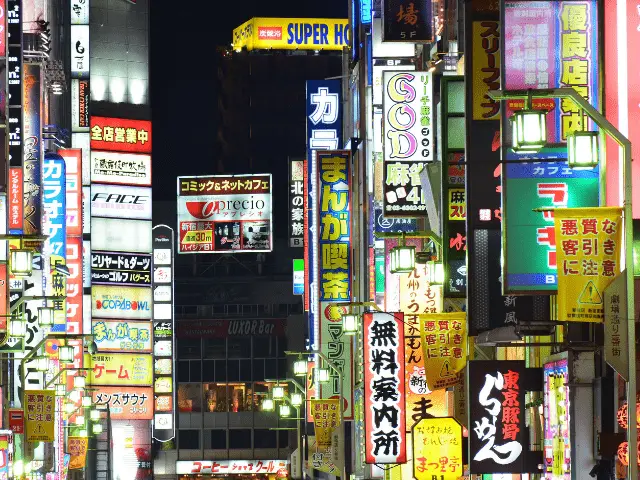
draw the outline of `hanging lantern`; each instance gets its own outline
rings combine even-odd
[[[512,139],[512,148],[514,152],[521,153],[533,153],[538,151],[546,145],[546,112],[541,110],[532,110],[529,103],[529,108],[516,111],[511,118],[513,136]]]
[[[13,275],[18,276],[30,276],[32,273],[33,251],[26,249],[15,249],[10,251],[10,270]]]
[[[92,409],[90,412],[90,419],[94,422],[96,422],[100,420],[101,414],[100,410],[96,409]]]
[[[279,413],[280,417],[285,418],[289,417],[291,414],[291,408],[289,405],[285,404],[281,404],[280,406],[279,404]]]
[[[320,368],[318,368],[317,371],[318,377],[318,381],[322,383],[324,383],[328,382],[330,378],[328,369]]]
[[[304,399],[302,394],[300,393],[293,393],[291,396],[291,402],[293,406],[299,406],[303,404],[304,403]]]
[[[26,334],[26,321],[17,318],[10,320],[9,331],[10,336],[15,337],[23,338]]]
[[[92,433],[94,434],[98,434],[102,433],[103,429],[102,425],[100,423],[96,423],[92,425]]]
[[[85,421],[85,417],[82,415],[76,415],[75,420],[75,425],[79,426],[84,425]]]
[[[44,356],[40,356],[42,357],[36,357],[33,362],[35,363],[35,367],[38,372],[47,372],[49,369],[49,361],[48,357]]]
[[[356,334],[358,330],[359,320],[359,315],[352,313],[342,314],[343,334],[348,335],[352,335]]]
[[[273,387],[272,392],[272,398],[275,400],[279,400],[283,399],[285,394],[285,390],[284,387],[278,385]]]
[[[262,401],[261,408],[262,406],[262,411],[269,412],[273,412],[275,407],[275,404],[273,400],[269,398],[267,398]]]
[[[58,347],[58,351],[59,359],[60,363],[72,363],[74,360],[74,347],[70,346],[60,346]]]
[[[86,377],[77,375],[73,377],[73,382],[74,388],[78,389],[82,389],[85,388],[86,384]]]
[[[54,307],[38,307],[38,321],[40,326],[52,326],[54,322]]]
[[[628,403],[624,403],[624,404],[620,406],[617,412],[617,419],[619,426],[623,429],[628,429]],[[636,423],[640,428],[640,402],[637,402],[636,419]]]
[[[307,361],[302,359],[297,359],[293,364],[293,372],[295,376],[305,376],[307,373]]]
[[[415,256],[416,250],[415,246],[410,246],[404,245],[404,241],[401,241],[401,245],[394,247],[390,250],[390,272],[394,274],[397,273],[409,273],[413,271],[415,267]]]
[[[58,396],[62,397],[66,395],[66,385],[64,384],[56,384],[55,389],[55,395]]]
[[[568,161],[568,167],[575,169],[592,169],[599,164],[598,132],[588,131],[577,131],[567,135]]]
[[[429,283],[433,285],[443,285],[445,278],[444,264],[439,262],[433,261],[428,262],[429,270]]]

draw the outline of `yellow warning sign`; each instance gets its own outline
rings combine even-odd
[[[622,221],[622,207],[590,207],[588,208],[555,208],[553,212],[555,226],[556,256],[558,280],[558,321],[593,322],[601,322],[605,319],[602,292],[620,273],[620,257],[622,233],[624,227]]]
[[[26,390],[24,393],[25,425],[26,441],[31,442],[43,441],[44,442],[54,442],[55,396],[55,391],[51,390]]]
[[[603,300],[598,290],[593,281],[589,281],[585,286],[583,291],[579,298],[578,302],[584,304],[593,304],[602,305]]]
[[[419,315],[421,336],[427,386],[431,391],[458,384],[458,373],[465,367],[467,354],[466,312],[461,312],[426,314]]]

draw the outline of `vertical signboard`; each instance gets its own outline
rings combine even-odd
[[[559,480],[571,480],[571,433],[570,416],[571,406],[569,369],[568,357],[544,364],[544,472],[547,477]]]
[[[434,35],[433,4],[431,0],[416,2],[413,0],[384,0],[382,3],[382,19],[383,27],[382,40],[385,42],[396,42],[429,43],[434,40]]]
[[[90,33],[89,29],[89,25],[84,25],[72,24],[70,28],[71,44],[70,58],[71,60],[71,74],[72,78],[82,79],[89,77],[89,72],[90,46],[89,37]]]
[[[470,470],[473,474],[488,473],[518,473],[525,472],[524,466],[525,448],[528,442],[524,435],[525,429],[524,409],[525,403],[525,389],[524,382],[526,365],[524,361],[470,361],[467,366],[470,412],[469,424],[476,427],[469,430],[469,456]]]
[[[66,294],[66,276],[56,266],[65,267],[67,242],[66,231],[66,170],[65,161],[59,154],[46,153],[43,165],[43,186],[44,234],[48,236],[44,246],[45,268],[44,274],[47,287],[46,294],[64,298]],[[54,313],[54,324],[52,328],[52,332],[66,332],[66,299],[53,301]]]
[[[304,201],[304,174],[305,164],[304,160],[291,160],[290,165],[289,192],[289,231],[290,247],[304,247],[304,218],[305,214]]]
[[[364,386],[365,428],[365,462],[371,464],[395,464],[406,463],[405,406],[404,338],[403,313],[376,312],[364,314],[364,369],[365,373]]]
[[[334,306],[338,302],[348,302],[351,298],[352,255],[351,234],[351,153],[347,151],[322,151],[317,153],[318,218],[318,243],[317,247],[318,293],[320,332],[320,349],[342,372],[342,388],[336,372],[332,372],[328,383],[320,385],[320,398],[331,398],[341,394],[345,400],[344,419],[352,419],[352,391],[353,351],[351,338],[343,333],[341,315],[344,309]]]
[[[28,442],[54,442],[55,390],[26,390],[24,394],[25,406],[25,440]]]
[[[22,71],[23,66],[22,57],[22,0],[7,0],[6,8],[7,8],[6,16],[8,39],[7,57],[8,121],[7,141],[8,145],[9,189],[9,232],[15,234],[21,234],[23,230],[24,209],[23,204],[23,129],[22,106],[23,102]]]
[[[318,272],[318,195],[316,153],[321,150],[336,150],[342,146],[342,118],[341,85],[340,80],[312,80],[306,82],[306,130],[307,144],[306,193],[307,211],[305,217],[305,270],[309,296],[307,303],[309,322],[309,343],[312,349],[316,349],[319,335]]]
[[[173,267],[174,237],[172,228],[165,225],[158,225],[153,228],[153,309],[154,314],[153,325],[154,383],[154,409],[153,438],[161,442],[165,442],[174,438],[175,418],[174,420],[175,392],[174,350]],[[165,385],[174,386],[168,392]]]
[[[24,189],[24,233],[30,235],[39,235],[42,231],[41,193],[42,189],[41,175],[42,147],[41,100],[41,65],[26,63],[22,66],[24,70],[23,95],[23,167],[24,177],[23,181]]]
[[[383,100],[384,138],[383,142],[384,160],[384,216],[416,217],[426,215],[427,208],[420,178],[420,172],[426,167],[426,163],[434,160],[433,111],[432,112],[433,83],[432,74],[427,72],[406,72],[384,71],[383,76],[384,95]]]
[[[272,184],[271,173],[251,175],[203,176],[197,177],[178,177],[178,205],[179,253],[269,252],[272,250],[273,242],[272,217]]]
[[[506,237],[503,272],[505,293],[552,293],[557,290],[556,259],[558,247],[552,233],[554,211],[532,212],[535,207],[595,207],[599,205],[599,166],[589,170],[569,169],[566,160],[566,148],[544,148],[536,154],[519,154],[510,150],[511,138],[504,118],[502,156],[504,233]],[[595,0],[585,0],[580,2],[560,1],[528,2],[524,1],[506,2],[504,6],[504,59],[503,84],[506,89],[542,89],[572,87],[595,107],[599,109],[598,28],[597,6]],[[532,107],[548,110],[546,117],[548,143],[563,143],[567,134],[583,128],[583,115],[572,101],[555,99],[535,99]],[[506,101],[507,117],[514,111],[525,107],[524,99]],[[613,183],[606,190],[616,190]],[[530,253],[524,256],[519,254],[524,250]]]
[[[622,207],[596,207],[594,208],[563,208],[554,210],[555,234],[559,247],[557,254],[558,268],[558,296],[557,319],[566,322],[602,322],[604,318],[604,290],[620,272],[620,261],[622,245]]]

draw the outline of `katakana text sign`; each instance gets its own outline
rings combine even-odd
[[[153,373],[152,356],[148,354],[96,354],[92,356],[92,362],[93,368],[90,372],[89,377],[89,383],[93,385],[117,385],[130,386],[134,385],[151,386],[153,379]]]
[[[405,373],[403,313],[374,312],[364,314],[364,362],[365,380],[364,391],[365,413],[365,462],[372,464],[391,464],[406,463],[405,410]]]
[[[412,429],[413,439],[413,475],[416,480],[456,480],[463,475],[462,452],[462,427],[454,418],[447,417],[443,418],[425,418],[419,421]]]
[[[151,254],[142,254],[110,252],[91,251],[91,284],[118,285],[141,286],[151,286]]]
[[[458,383],[458,375],[466,365],[467,351],[467,324],[465,312],[454,312],[450,313],[420,314],[420,330],[427,386],[431,390],[443,389]]]
[[[548,477],[559,480],[571,480],[571,435],[570,416],[571,404],[569,367],[568,357],[544,364],[544,457],[545,473]]]
[[[557,245],[558,299],[558,309],[557,318],[561,321],[586,322],[602,322],[604,318],[603,294],[605,289],[620,272],[620,257],[623,228],[621,207],[596,207],[592,208],[560,208],[554,210],[555,236]]]
[[[333,431],[341,425],[339,406],[339,399],[310,399],[312,418],[314,425],[317,447],[323,449],[332,447],[332,437]]]
[[[473,99],[473,120],[495,120],[500,118],[500,102],[492,99],[488,94],[489,90],[500,89],[500,73],[501,57],[500,46],[501,40],[500,21],[472,21],[473,47],[472,53],[474,74],[472,79],[474,92]]]
[[[101,150],[136,153],[151,153],[152,137],[151,131],[152,131],[151,121],[101,117],[91,116],[90,138],[92,150]]]
[[[283,469],[288,470],[289,464],[289,460],[204,460],[200,461],[176,461],[176,473],[180,475],[235,474],[276,474]]]
[[[523,434],[524,430],[525,392],[522,385],[526,366],[524,361],[469,361],[468,366],[468,376],[470,412],[469,424],[469,452],[470,472],[474,474],[489,473],[520,473],[524,471],[523,452],[526,441]]]
[[[178,211],[179,253],[258,252],[267,252],[272,250],[272,230],[271,175],[226,175],[228,176],[178,177]]]
[[[53,442],[55,427],[54,423],[55,417],[55,390],[24,390],[25,427],[26,442]]]
[[[132,420],[150,420],[153,418],[154,406],[154,396],[152,387],[106,387],[104,386],[97,389],[92,392],[93,401],[95,404],[108,405],[110,411],[111,419]]]

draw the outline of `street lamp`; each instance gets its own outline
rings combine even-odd
[[[100,420],[101,412],[97,409],[92,409],[90,412],[90,417],[91,421],[96,422]]]
[[[316,371],[318,375],[318,381],[324,383],[329,382],[330,379],[329,370],[324,368],[317,368]]]
[[[441,285],[444,283],[445,275],[444,267],[443,263],[436,261],[428,261],[429,270],[428,275],[429,283],[433,285]]]
[[[60,363],[73,363],[74,359],[74,346],[58,346],[58,354]]]
[[[343,334],[348,335],[354,335],[358,332],[359,319],[360,315],[353,313],[342,314]]]
[[[277,385],[272,388],[272,398],[275,400],[281,400],[283,399],[285,395],[285,388],[279,385]]]
[[[92,425],[92,433],[94,434],[98,434],[102,433],[103,429],[102,424],[98,423],[96,423]]]
[[[304,402],[304,398],[302,394],[297,392],[291,394],[290,397],[292,405],[297,407],[302,405]]]
[[[44,356],[40,356],[42,357],[37,357],[34,359],[35,367],[36,371],[41,372],[47,372],[49,369],[49,361],[48,357]]]
[[[300,358],[293,363],[293,372],[294,376],[305,376],[307,373],[307,361],[301,358]]]
[[[9,330],[10,336],[15,337],[21,338],[25,337],[26,333],[26,321],[20,318],[14,318],[10,320]]]
[[[599,161],[599,156],[598,141],[599,133],[591,131],[577,131],[567,135],[568,161],[568,167],[575,169],[591,169],[598,165]]]
[[[54,323],[54,307],[43,306],[45,307],[38,307],[38,319],[39,325],[44,327],[46,326],[51,327]]]
[[[82,407],[90,407],[92,404],[92,400],[91,396],[83,396],[82,399]]]
[[[636,338],[635,323],[634,268],[633,257],[632,190],[632,159],[631,142],[583,97],[574,88],[557,88],[546,90],[541,89],[533,90],[515,90],[511,91],[491,90],[487,94],[495,100],[503,100],[524,98],[531,99],[533,95],[539,98],[568,98],[594,121],[597,126],[614,140],[622,150],[623,158],[622,173],[623,191],[624,225],[625,263],[627,317],[626,322],[629,341],[626,352],[629,369],[629,376],[627,384],[627,399],[633,399],[636,395],[636,348],[634,339]],[[637,458],[638,450],[637,426],[636,422],[629,422],[627,433],[629,452],[629,458]],[[629,401],[629,418],[636,418],[637,410],[636,402]],[[638,468],[629,468],[628,480],[638,480]]]
[[[291,407],[287,404],[284,403],[279,405],[279,413],[280,417],[285,418],[290,417],[291,413]]]
[[[405,243],[404,233],[401,238],[398,246],[391,248],[390,253],[390,273],[408,273],[413,271],[415,267],[415,258],[416,250],[415,246],[407,246]]]
[[[78,426],[84,425],[85,423],[85,419],[84,415],[76,415],[75,420],[75,424]]]
[[[14,249],[10,251],[10,271],[15,276],[30,276],[32,273],[33,251],[29,249]]]
[[[73,385],[75,389],[84,389],[86,386],[86,377],[77,375],[73,377]]]
[[[265,398],[262,402],[262,410],[266,412],[273,412],[275,408],[275,403],[273,399],[269,398]]]

